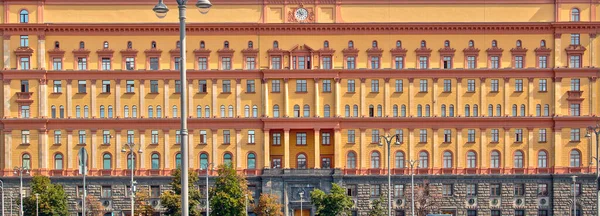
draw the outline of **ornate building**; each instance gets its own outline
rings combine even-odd
[[[319,188],[329,190],[331,181],[342,184],[354,201],[353,214],[366,216],[372,199],[387,195],[387,167],[391,167],[395,215],[410,213],[410,201],[404,198],[404,190],[410,190],[410,159],[420,164],[414,170],[418,184],[428,180],[439,195],[439,211],[456,215],[567,215],[570,210],[571,175],[579,175],[578,214],[591,215],[595,212],[595,144],[586,136],[586,127],[599,121],[598,42],[594,40],[600,27],[599,0],[551,1],[481,0],[423,1],[397,0],[212,0],[214,6],[207,15],[188,11],[187,62],[180,61],[176,11],[163,19],[156,18],[151,9],[156,0],[42,0],[30,1],[4,0],[0,8],[4,15],[0,27],[3,37],[1,133],[1,176],[8,186],[7,197],[17,195],[18,176],[12,173],[15,166],[29,167],[32,175],[46,175],[64,184],[70,195],[70,211],[77,215],[81,180],[77,168],[79,148],[85,147],[89,153],[90,194],[99,196],[109,214],[125,214],[129,207],[128,174],[134,160],[139,185],[150,189],[152,202],[159,211],[158,194],[168,189],[169,175],[181,163],[179,127],[181,109],[189,109],[189,165],[198,172],[209,164],[230,164],[249,177],[251,191],[280,194],[286,215],[299,215],[300,201],[305,207],[305,215],[316,213],[308,198],[300,200],[297,192]],[[385,134],[398,136],[389,153],[380,143]],[[181,86],[178,69],[183,62],[188,68],[188,86]],[[126,143],[133,143],[143,152],[132,156],[120,152]],[[179,107],[181,89],[188,90],[189,107]]]

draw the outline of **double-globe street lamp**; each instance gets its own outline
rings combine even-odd
[[[600,124],[596,124],[595,126],[588,126],[587,130],[586,137],[591,138],[593,132],[596,136],[596,169],[597,179],[596,177],[597,187],[598,187],[596,193],[597,191],[597,215],[600,216],[600,174],[599,157],[599,153],[600,145],[599,147],[600,137]]]
[[[127,153],[128,161],[130,160],[129,164],[130,163],[131,167],[129,167],[131,171],[130,182],[131,186],[130,187],[130,191],[131,211],[131,215],[134,216],[134,212],[135,202],[134,203],[135,193],[136,189],[135,188],[134,174],[135,170],[135,155],[134,157],[135,149],[134,151],[135,144],[130,142],[128,142],[123,147],[122,152]],[[144,152],[140,148],[137,152],[140,154]]]
[[[390,162],[391,152],[390,154],[391,148],[391,144],[393,140],[395,144],[396,145],[400,145],[399,138],[398,140],[399,136],[398,134],[394,135],[390,135],[388,134],[384,136],[380,136],[380,138],[378,144],[383,147],[385,141],[385,144],[387,144],[387,163],[388,191],[388,215],[392,215],[391,213],[392,205],[391,192],[392,194],[391,179],[391,175]]]
[[[189,216],[189,191],[188,184],[189,172],[188,150],[187,109],[187,88],[182,88],[180,97],[181,105],[181,128],[180,132],[182,141],[181,146],[182,163],[181,172],[181,182],[182,186],[181,197],[181,216]],[[180,33],[180,42],[181,46],[180,51],[180,78],[181,86],[187,86],[186,69],[186,26],[185,22],[186,18],[186,5],[189,0],[176,0],[179,11]],[[158,18],[164,18],[169,10],[162,0],[159,0],[157,5],[153,9],[153,10]],[[195,5],[202,14],[206,14],[212,5],[209,0],[198,0]]]
[[[22,216],[24,215],[23,208],[23,175],[26,174],[26,175],[29,174],[29,168],[26,166],[22,166],[20,167],[16,167],[15,166],[13,174],[18,174],[20,178],[20,185],[19,192],[20,206],[19,215]]]

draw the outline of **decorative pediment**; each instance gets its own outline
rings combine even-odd
[[[528,50],[528,49],[521,47],[515,47],[517,48],[513,48],[509,51],[513,54],[511,55],[526,55],[526,54]]]
[[[303,44],[305,45],[296,45],[290,49],[290,52],[295,54],[298,53],[309,53],[314,52],[314,49],[313,49],[307,45]]]
[[[419,56],[430,56],[432,51],[432,50],[426,47],[420,47],[415,50],[415,53]]]
[[[490,47],[492,48],[489,48],[485,51],[489,54],[487,55],[502,55],[502,54],[504,50],[502,48],[494,47]]]
[[[395,56],[406,56],[407,50],[401,47],[397,47],[395,48],[390,50],[391,54]]]
[[[80,57],[85,57],[89,56],[90,51],[86,49],[81,48],[79,49],[74,50],[71,52],[75,55],[73,56]]]
[[[323,56],[324,55],[333,55],[335,52],[335,50],[330,48],[322,48],[318,50],[319,55]]]
[[[137,56],[138,50],[130,48],[123,50],[120,51],[120,52],[122,56],[135,57]]]
[[[49,56],[52,58],[55,57],[60,57],[60,58],[64,57],[65,51],[58,48],[54,48],[56,49],[49,50],[47,51]]]
[[[181,50],[178,48],[176,49],[171,49],[169,52],[172,57],[178,57],[182,56],[180,54]]]
[[[383,52],[383,49],[382,49],[378,47],[372,47],[368,49],[366,50],[368,51],[366,51],[369,56],[377,55],[381,56]]]
[[[535,53],[536,51],[536,55],[550,55],[550,54],[552,50],[552,49],[545,47],[539,47],[534,50]]]
[[[111,49],[103,48],[105,49],[100,49],[96,51],[97,55],[102,58],[103,57],[110,58],[114,57],[113,56],[114,51]]]
[[[160,57],[162,53],[162,50],[154,48],[150,49],[148,49],[144,51],[145,55],[148,57]]]
[[[472,47],[467,48],[463,49],[463,53],[466,55],[478,56],[480,51],[478,48]]]
[[[288,51],[278,48],[273,48],[271,49],[270,49],[266,52],[270,55],[268,56],[282,56]]]
[[[359,50],[353,47],[351,48],[346,48],[342,50],[342,52],[345,56],[348,55],[357,55],[359,52]]]
[[[34,51],[29,47],[19,47],[14,51],[16,56],[32,56],[32,55]]]
[[[567,55],[576,55],[578,54],[583,55],[586,50],[586,48],[580,45],[571,45],[564,49],[566,50]]]
[[[259,51],[258,49],[250,48],[246,48],[248,49],[244,49],[240,52],[242,52],[243,56],[257,56]]]
[[[199,48],[201,49],[196,49],[193,51],[196,58],[201,57],[208,57],[210,55],[211,51],[211,50],[203,48]]]
[[[217,52],[219,56],[233,56],[233,55],[235,51],[233,49],[227,48],[222,48],[224,49],[219,49]]]
[[[454,56],[456,50],[453,48],[447,47],[443,47],[445,48],[441,48],[437,51],[441,54],[440,55],[450,56]]]

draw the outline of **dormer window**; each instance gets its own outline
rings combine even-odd
[[[348,44],[348,48],[354,48],[354,44],[353,41],[349,41]]]
[[[110,48],[109,47],[109,44],[106,40],[103,44],[103,48],[106,49]]]
[[[248,43],[248,49],[253,49],[253,43],[254,42],[250,41]]]
[[[182,42],[178,41],[176,43],[176,48],[179,49],[181,48],[181,43]]]
[[[522,43],[521,40],[517,40],[516,42],[516,46],[517,48],[521,48],[522,47]]]
[[[86,48],[85,47],[85,44],[82,40],[79,44],[79,48],[82,49]]]
[[[230,42],[226,41],[224,43],[224,48],[227,49],[229,48],[229,43]]]
[[[205,48],[205,43],[206,42],[202,41],[200,43],[200,48],[203,49]]]
[[[152,41],[151,44],[151,48],[154,49],[158,46],[157,45],[155,41]]]
[[[495,47],[493,48],[497,47],[497,42],[498,41],[494,40],[492,42],[492,47]]]
[[[474,41],[472,40],[470,40],[468,44],[468,45],[470,48],[474,47]]]
[[[396,48],[401,48],[402,47],[402,43],[399,39],[397,42],[396,40]]]
[[[60,48],[60,44],[57,40],[54,45],[55,50],[56,49],[59,49]]]
[[[545,40],[541,40],[540,43],[540,47],[546,47],[546,41]]]
[[[127,43],[127,49],[132,49],[132,43],[133,42],[129,41]]]
[[[325,48],[329,48],[329,42],[328,41],[324,41],[323,46]]]
[[[273,43],[273,47],[274,49],[278,49],[279,48],[279,44],[278,41],[274,41]]]
[[[378,46],[378,45],[377,41],[373,41],[372,44],[372,48],[377,48]]]
[[[444,43],[444,47],[450,47],[450,43],[447,39]]]
[[[420,46],[424,48],[425,46],[426,48],[426,42],[427,41],[423,40],[422,39],[421,44]]]

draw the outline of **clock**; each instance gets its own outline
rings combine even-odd
[[[299,21],[303,21],[307,19],[308,15],[308,10],[304,8],[298,8],[295,12],[295,18]]]

